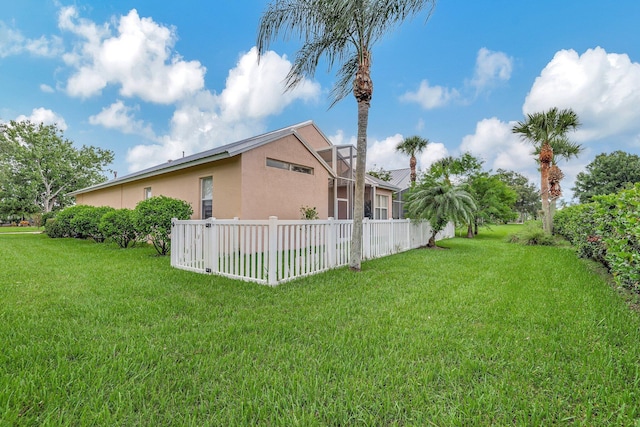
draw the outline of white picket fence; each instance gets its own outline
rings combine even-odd
[[[304,276],[313,274],[349,264],[351,235],[353,220],[281,220],[271,216],[268,220],[220,220],[216,219],[202,220],[173,220],[171,236],[171,265],[177,268],[202,273],[210,273],[263,284],[273,285]],[[408,220],[365,220],[363,222],[363,259],[378,258],[426,245],[432,229],[427,222],[412,222]],[[438,234],[437,239],[454,237],[454,224],[450,224]]]

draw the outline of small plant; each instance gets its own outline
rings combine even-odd
[[[301,219],[306,220],[315,220],[319,219],[319,216],[316,207],[303,206],[300,208],[301,218]]]
[[[542,229],[542,225],[540,221],[528,221],[522,230],[507,237],[508,242],[512,243],[516,243],[524,245],[531,245],[554,246],[556,245],[556,240],[552,235],[547,233]]]

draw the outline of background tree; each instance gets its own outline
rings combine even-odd
[[[572,146],[578,147],[567,138],[567,133],[578,128],[580,124],[577,114],[570,109],[560,110],[552,107],[550,110],[527,115],[526,120],[513,126],[512,132],[518,134],[525,140],[533,144],[539,161],[541,177],[540,190],[543,215],[543,230],[551,234],[553,226],[553,213],[550,200],[556,200],[561,194],[559,183],[563,176],[555,161],[554,154],[554,145],[563,156],[575,151]]]
[[[258,54],[264,54],[270,44],[279,34],[285,37],[297,36],[302,39],[302,47],[298,50],[286,80],[287,89],[293,88],[307,76],[313,76],[321,59],[325,58],[330,68],[337,62],[340,66],[337,81],[332,91],[332,106],[352,92],[357,102],[358,109],[356,177],[355,184],[354,219],[350,258],[350,269],[360,271],[362,252],[362,222],[364,214],[364,199],[367,141],[368,114],[373,92],[371,72],[372,48],[386,33],[406,20],[426,10],[429,16],[435,4],[435,0],[366,0],[337,2],[312,0],[274,0],[267,8],[260,20],[257,39]]]
[[[476,208],[468,225],[467,236],[469,239],[478,234],[478,229],[481,224],[488,224],[505,223],[519,217],[514,208],[517,197],[517,193],[506,184],[496,175],[492,175],[487,172],[483,172],[471,176],[467,182],[467,191],[473,198],[476,204]]]
[[[381,167],[377,168],[374,165],[374,168],[368,171],[367,170],[367,174],[386,182],[390,182],[392,177],[390,172]]]
[[[416,155],[420,154],[427,146],[430,141],[428,139],[422,138],[418,136],[412,136],[405,139],[396,146],[396,150],[410,157],[410,177],[411,185],[415,184],[417,175],[416,172],[416,168],[417,162]]]
[[[604,153],[597,155],[593,161],[587,165],[585,171],[578,173],[573,190],[580,203],[586,203],[590,202],[593,196],[610,194],[619,192],[621,190],[631,188],[636,183],[640,182],[640,156],[620,151],[616,151],[608,154]]]
[[[514,209],[520,216],[520,220],[524,221],[530,218],[537,218],[538,213],[541,209],[540,193],[534,184],[530,182],[527,177],[519,173],[502,169],[498,169],[495,176],[517,193]]]
[[[66,193],[96,184],[106,180],[104,168],[114,160],[112,151],[89,146],[74,147],[72,142],[64,138],[61,130],[54,125],[35,124],[29,121],[18,122],[12,121],[7,124],[0,124],[0,169],[5,170],[0,176],[2,180],[2,204],[7,210],[11,206],[24,211],[48,213],[55,208],[61,208],[70,204],[71,200],[65,196]]]

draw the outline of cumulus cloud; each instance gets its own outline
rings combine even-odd
[[[155,139],[154,133],[150,125],[144,123],[144,121],[135,119],[135,113],[139,108],[127,107],[120,99],[104,109],[100,113],[89,117],[89,122],[94,125],[100,125],[107,128],[116,129],[126,134],[137,134],[149,139]]]
[[[63,50],[62,44],[62,40],[56,36],[49,38],[42,36],[36,39],[31,39],[24,36],[20,31],[9,28],[4,22],[0,21],[0,58],[24,53],[28,53],[35,56],[50,57],[54,57],[61,54]]]
[[[34,123],[42,123],[48,125],[55,124],[60,130],[64,131],[67,129],[67,125],[63,117],[59,115],[51,110],[40,107],[41,108],[34,108],[30,116],[22,115],[18,116],[15,120],[19,122],[22,121],[30,121]]]
[[[252,48],[249,52],[241,55],[235,67],[229,71],[225,87],[219,95],[206,90],[202,90],[183,100],[176,109],[171,120],[169,134],[158,138],[156,144],[146,145],[139,145],[128,150],[127,161],[132,172],[182,155],[183,151],[190,154],[242,139],[265,131],[265,119],[269,116],[277,114],[293,102],[300,100],[307,102],[315,100],[319,97],[321,89],[318,83],[304,79],[297,88],[285,92],[283,82],[291,66],[287,58],[270,51],[261,58],[259,63],[256,49]]]
[[[150,18],[141,18],[135,9],[117,20],[117,27],[113,31],[108,24],[100,26],[88,20],[79,18],[77,10],[73,7],[61,8],[58,19],[59,27],[76,35],[80,40],[75,46],[73,51],[62,56],[65,63],[76,70],[68,80],[66,90],[69,95],[84,98],[99,94],[109,84],[120,86],[120,94],[125,97],[137,97],[146,101],[163,104],[170,104],[190,96],[203,88],[206,69],[197,61],[186,61],[173,51],[177,38],[175,29],[159,25]]]
[[[537,77],[523,105],[523,112],[527,114],[546,110],[552,107],[571,108],[578,114],[584,125],[576,135],[576,139],[580,141],[599,139],[618,134],[640,132],[640,64],[631,61],[628,55],[624,54],[607,53],[602,47],[587,50],[581,56],[575,50],[560,50]]]
[[[514,122],[507,123],[493,117],[488,119],[484,119],[477,123],[474,134],[463,137],[460,147],[460,151],[464,152],[468,151],[485,161],[485,168],[496,170],[500,168],[519,172],[530,178],[535,178],[537,167],[533,154],[533,147],[525,142],[517,135],[511,132]]]
[[[477,56],[474,77],[470,80],[469,84],[476,88],[477,93],[492,87],[497,83],[510,80],[513,66],[513,59],[502,52],[491,51],[484,47],[479,50]]]
[[[427,80],[423,80],[417,90],[413,92],[410,91],[404,94],[400,97],[401,101],[418,103],[422,108],[427,110],[445,106],[460,96],[459,92],[455,89],[450,89],[440,86],[431,86]]]
[[[39,87],[42,92],[49,93],[53,93],[54,91],[54,89],[50,86],[46,84],[41,84]]]

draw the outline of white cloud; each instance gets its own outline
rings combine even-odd
[[[375,168],[382,168],[386,170],[409,168],[409,158],[396,150],[397,145],[404,140],[404,136],[400,134],[396,134],[380,140],[372,139],[368,140],[367,155],[367,170]],[[434,162],[448,155],[448,151],[443,143],[430,142],[424,151],[417,156],[417,170],[425,170]],[[329,137],[329,140],[336,145],[357,145],[357,140],[356,136],[346,137],[343,131],[339,130],[335,135]]]
[[[47,93],[52,93],[55,91],[51,86],[44,84],[42,84],[39,86],[41,91]]]
[[[24,36],[20,31],[9,28],[4,22],[0,21],[0,59],[8,56],[21,54],[26,52],[36,56],[50,57],[54,57],[61,54],[63,50],[62,45],[62,40],[58,37],[53,37],[49,39],[43,36],[36,39],[30,39]]]
[[[67,125],[63,117],[59,115],[51,110],[40,107],[41,108],[34,108],[30,116],[20,115],[15,120],[19,122],[28,120],[34,123],[42,123],[46,125],[56,124],[59,130],[65,131],[67,129]]]
[[[483,47],[478,51],[474,76],[469,84],[476,88],[477,92],[490,88],[500,81],[507,81],[510,79],[513,66],[513,59],[502,52],[497,52],[491,51]]]
[[[59,27],[78,36],[82,41],[76,44],[74,51],[63,56],[65,63],[76,70],[67,83],[67,93],[72,96],[87,97],[99,94],[107,85],[111,84],[120,86],[120,95],[127,97],[138,97],[146,101],[164,104],[170,104],[190,96],[203,88],[205,69],[198,61],[185,61],[177,54],[172,52],[177,38],[174,28],[167,28],[156,23],[150,18],[140,18],[135,8],[117,20],[117,28],[114,32],[107,24],[99,26],[88,20],[79,18],[76,9],[72,7],[64,7],[59,13]]]
[[[98,114],[89,117],[89,122],[94,125],[100,125],[107,128],[116,129],[126,134],[137,134],[149,139],[155,139],[155,136],[150,125],[146,124],[141,120],[136,120],[133,113],[138,110],[138,107],[134,108],[126,106],[120,99],[110,106],[105,108]]]
[[[475,133],[464,137],[459,148],[462,153],[468,151],[473,155],[485,161],[485,168],[496,170],[500,168],[521,173],[530,178],[535,178],[537,167],[533,154],[533,146],[522,141],[518,135],[512,133],[513,122],[507,123],[494,118],[484,119],[477,123]]]
[[[273,52],[267,52],[258,63],[257,52],[255,48],[240,56],[236,67],[230,70],[226,82],[226,86],[219,95],[206,90],[202,90],[183,100],[175,111],[171,120],[169,134],[158,139],[158,143],[151,145],[139,145],[129,150],[127,158],[131,172],[181,156],[183,151],[188,155],[255,135],[265,130],[265,119],[269,116],[280,113],[286,107],[297,100],[310,101],[317,99],[321,91],[319,84],[304,79],[297,88],[285,92],[283,82],[291,66],[285,56],[280,56]]]
[[[446,105],[460,96],[459,92],[455,89],[450,89],[440,86],[430,86],[428,80],[423,80],[420,84],[419,88],[414,92],[409,91],[400,97],[401,101],[418,103],[420,105],[425,109],[432,109]]]
[[[571,108],[577,113],[583,124],[582,129],[575,134],[578,141],[587,141],[624,133],[640,133],[640,64],[631,61],[627,54],[607,53],[603,48],[597,47],[579,55],[573,50],[560,50],[537,77],[524,103],[523,110],[525,114],[547,110],[552,107]]]

